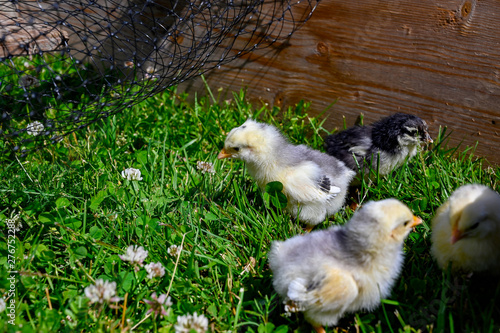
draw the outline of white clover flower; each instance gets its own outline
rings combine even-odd
[[[125,135],[120,134],[116,139],[116,144],[121,147],[127,144],[127,142],[128,142],[126,137],[125,136]]]
[[[143,248],[142,246],[131,245],[126,249],[126,254],[118,256],[124,261],[128,261],[133,265],[135,266],[135,270],[137,271],[139,270],[138,266],[142,267],[143,266],[143,262],[146,258],[148,255],[148,251]]]
[[[150,279],[152,279],[155,277],[163,277],[165,274],[165,269],[162,264],[158,262],[159,263],[152,263],[145,265],[145,268],[148,273],[148,276],[146,276]]]
[[[171,307],[173,303],[171,302],[171,298],[166,295],[167,294],[162,294],[158,297],[155,291],[151,296],[152,300],[144,300],[144,302],[150,306],[150,308],[147,312],[146,314],[152,313],[153,311],[156,317],[159,313],[160,314],[164,317],[168,316]],[[165,309],[166,306],[169,309]]]
[[[41,135],[44,129],[44,125],[38,121],[35,121],[29,124],[28,125],[26,129],[28,134],[34,136],[36,136]]]
[[[6,308],[6,304],[4,298],[0,298],[0,313],[4,311]]]
[[[208,328],[208,320],[203,314],[197,315],[196,312],[192,315],[190,314],[182,316],[178,316],[177,321],[174,327],[176,333],[188,333],[192,330],[198,333],[205,333]]]
[[[175,245],[171,245],[168,249],[167,251],[169,255],[176,257],[177,256],[181,253],[182,249],[182,247]]]
[[[129,168],[124,170],[123,170],[121,174],[123,178],[127,179],[128,180],[135,180],[139,181],[143,179],[141,176],[141,172],[139,169]]]
[[[212,163],[208,162],[201,161],[197,161],[197,168],[199,171],[200,169],[202,173],[215,173],[215,171]]]
[[[145,79],[155,79],[159,78],[159,75],[154,72],[156,72],[154,67],[150,66],[146,68],[146,72],[144,76]]]
[[[116,302],[120,300],[120,298],[116,297],[116,282],[105,281],[102,279],[97,279],[94,285],[91,285],[85,288],[85,296],[89,299],[91,303]]]

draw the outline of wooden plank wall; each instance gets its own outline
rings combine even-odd
[[[169,15],[167,9],[177,8],[180,13],[187,3],[183,0],[159,0],[148,2],[144,0],[102,0],[90,1],[68,0],[49,0],[45,1],[31,0],[16,1],[0,0],[0,57],[15,56],[33,54],[39,51],[52,52],[60,49],[63,44],[67,43],[71,50],[71,55],[77,59],[92,63],[99,67],[119,64],[121,66],[132,58],[135,53],[139,59],[147,58],[153,51],[155,46],[151,40],[159,34],[163,36],[164,30],[174,23],[174,18]],[[135,19],[132,23],[131,15]],[[101,58],[105,58],[103,65]],[[113,30],[115,35],[110,35]]]
[[[17,56],[34,54],[40,51],[47,52],[51,52],[60,49],[69,36],[64,30],[42,24],[37,24],[29,23],[21,17],[17,11],[17,7],[16,3],[9,1],[2,1],[0,5],[0,58],[12,56]]]
[[[213,92],[223,88],[229,98],[231,92],[246,86],[250,100],[284,107],[295,104],[302,99],[312,102],[312,113],[319,113],[337,100],[336,104],[327,111],[328,120],[326,124],[328,129],[341,128],[344,115],[352,125],[361,111],[367,123],[396,112],[414,113],[428,121],[432,135],[436,135],[440,126],[446,126],[453,131],[450,144],[456,145],[463,140],[463,145],[471,146],[480,141],[476,153],[495,163],[500,163],[500,0],[408,0],[404,1],[368,0],[347,1],[322,0],[312,18],[285,43],[279,44],[271,49],[260,50],[211,72],[205,76]],[[201,80],[194,80],[180,86],[192,95],[207,93]]]

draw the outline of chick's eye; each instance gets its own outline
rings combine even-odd
[[[231,148],[237,152],[241,149],[238,147],[233,147]]]
[[[479,226],[479,222],[477,222],[475,223],[467,229],[472,230],[473,230],[477,228]]]
[[[404,222],[404,227],[408,226],[408,225],[411,221],[412,220],[408,220]]]

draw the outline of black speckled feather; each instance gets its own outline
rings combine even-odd
[[[327,193],[329,193],[332,185],[330,180],[325,174],[318,182],[318,186],[319,186],[321,190]]]
[[[397,153],[401,148],[398,139],[400,137],[404,134],[410,134],[417,135],[417,133],[411,133],[405,128],[417,128],[419,137],[423,137],[427,131],[427,126],[420,117],[408,114],[399,113],[383,118],[372,125],[371,136],[374,148],[371,151],[382,150],[392,154]]]
[[[344,162],[348,167],[354,170],[358,170],[358,165],[362,165],[365,154],[353,154],[352,150],[358,148],[365,149],[367,152],[371,145],[371,127],[361,126],[355,126],[332,135],[327,136],[325,139],[325,149],[328,154],[333,156]]]
[[[430,140],[425,121],[414,115],[399,113],[381,119],[370,126],[355,126],[326,137],[324,146],[327,153],[341,160],[350,168],[354,170],[365,169],[363,166],[365,160],[376,169],[377,163],[377,157],[381,152],[394,156],[401,154],[402,148],[400,139],[406,135],[419,137],[421,142],[426,142]]]

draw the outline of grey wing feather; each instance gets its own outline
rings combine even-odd
[[[368,155],[372,145],[371,134],[371,126],[355,126],[340,132],[330,135],[325,138],[324,146],[327,154],[333,156],[342,161],[350,168],[354,170],[358,170],[358,166],[361,166],[364,158]]]

